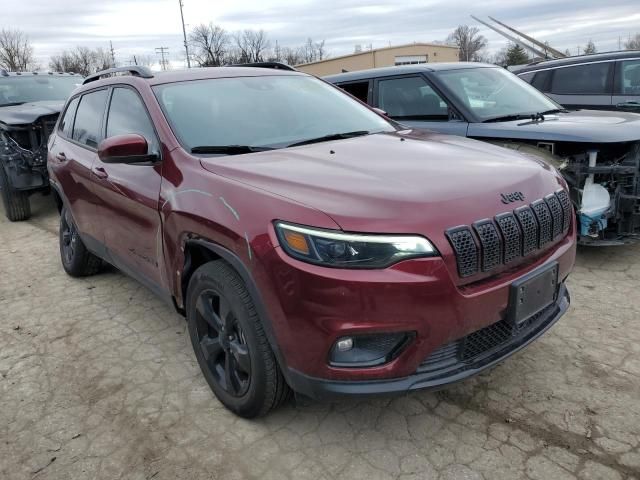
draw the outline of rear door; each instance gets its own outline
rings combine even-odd
[[[97,157],[97,147],[102,138],[102,128],[108,91],[106,88],[86,93],[71,100],[60,122],[55,141],[51,146],[49,157],[49,166],[53,171],[65,197],[65,201],[71,213],[85,244],[91,250],[101,255],[102,248],[99,223],[96,219],[96,205],[98,201],[92,181],[92,169]]]
[[[374,80],[373,105],[385,111],[389,117],[404,125],[416,128],[422,128],[450,134],[466,136],[468,125],[454,110],[444,98],[428,81],[425,77],[419,74],[393,77],[385,77]]]
[[[616,70],[614,84],[613,106],[621,109],[640,113],[640,58],[634,59],[624,60],[616,62]]]
[[[118,267],[154,289],[162,284],[159,265],[159,260],[162,254],[161,224],[159,212],[159,196],[161,181],[161,162],[140,164],[104,164],[98,157],[93,166],[94,183],[99,200],[97,208],[102,228],[103,240],[107,248],[110,259]],[[148,153],[160,154],[160,144],[149,115],[142,99],[136,90],[127,86],[116,86],[111,91],[107,115],[105,123],[105,138],[125,134],[139,134],[146,138],[149,146]]]
[[[612,104],[614,61],[608,61],[553,68],[548,89],[547,95],[562,105],[568,108],[603,109],[610,109]]]

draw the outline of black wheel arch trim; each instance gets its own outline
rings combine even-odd
[[[288,367],[277,341],[271,318],[267,310],[263,299],[250,271],[241,259],[233,252],[221,245],[201,238],[192,238],[185,241],[185,250],[188,245],[197,245],[209,250],[231,265],[231,266],[240,276],[248,289],[268,339],[269,343],[283,375],[288,384],[291,385],[289,371]]]

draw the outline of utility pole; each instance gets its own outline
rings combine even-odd
[[[162,70],[167,70],[167,65],[168,61],[165,58],[165,53],[167,53],[169,49],[169,47],[158,47],[155,50],[157,54],[158,52],[161,56],[161,66]]]
[[[115,53],[113,46],[112,41],[110,41],[110,50],[112,61],[112,66],[116,68]]]
[[[183,11],[183,0],[179,0],[180,9],[182,24],[185,52],[186,52],[187,66],[189,68],[191,68],[190,61],[186,31],[184,20]]]

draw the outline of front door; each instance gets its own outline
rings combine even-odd
[[[422,128],[444,133],[463,136],[467,134],[468,123],[460,119],[453,109],[429,83],[422,75],[418,74],[387,78],[376,79],[374,91],[375,106],[385,111],[389,117],[404,125],[416,128]]]
[[[640,113],[640,59],[632,59],[630,60],[624,60],[617,63],[615,79],[613,102],[613,106],[622,110]]]
[[[99,158],[94,162],[93,171],[95,188],[100,201],[98,205],[98,218],[102,225],[103,240],[111,260],[117,266],[152,288],[162,286],[161,271],[162,246],[161,225],[159,210],[159,195],[161,183],[161,163],[149,164],[105,164]],[[123,86],[112,88],[105,127],[105,138],[118,135],[136,133],[145,137],[149,145],[149,153],[159,153],[160,149],[158,138],[145,106],[140,96],[133,88]]]

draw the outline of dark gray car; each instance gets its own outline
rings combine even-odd
[[[7,218],[12,221],[27,220],[31,214],[29,196],[36,192],[47,192],[49,183],[46,165],[47,155],[47,142],[67,97],[82,81],[81,75],[54,73],[8,72],[0,68],[0,195]]]
[[[540,157],[560,170],[569,185],[573,202],[578,214],[580,242],[584,244],[621,244],[640,238],[640,114],[586,110],[568,111],[513,74],[495,65],[462,62],[447,64],[433,64],[383,68],[335,75],[324,78],[365,102],[386,112],[389,117],[409,127],[422,128],[478,139]]]
[[[533,86],[567,108],[584,108],[610,110],[624,110],[640,112],[640,51],[625,51],[572,57],[556,60],[544,61],[529,65],[516,67],[512,71]]]

